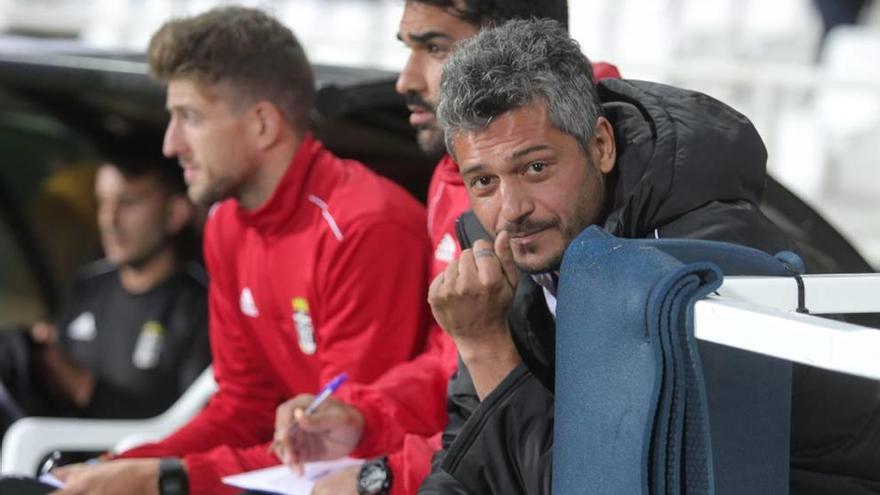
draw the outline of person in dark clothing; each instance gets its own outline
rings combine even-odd
[[[589,61],[568,34],[552,21],[517,21],[483,32],[457,49],[444,68],[437,116],[445,132],[446,145],[460,169],[476,219],[462,218],[464,243],[478,239],[432,283],[428,298],[439,324],[453,337],[462,360],[448,392],[450,420],[444,436],[444,447],[419,493],[550,493],[553,428],[556,279],[563,252],[571,240],[588,225],[597,224],[616,236],[631,238],[695,238],[733,242],[773,253],[791,246],[785,235],[760,212],[767,154],[760,136],[748,119],[726,105],[703,94],[649,82],[607,79],[594,86]],[[867,426],[876,406],[874,399],[846,403],[866,415],[857,423],[843,426],[854,432]],[[875,476],[861,464],[848,473],[854,478]],[[794,415],[818,404],[794,400]]]
[[[823,30],[823,41],[830,31],[836,27],[842,25],[852,25],[856,24],[861,14],[869,3],[869,0],[814,0],[814,4],[822,20]]]
[[[179,242],[192,227],[193,207],[186,197],[180,171],[176,164],[154,153],[139,154],[128,145],[128,158],[107,148],[108,162],[98,166],[94,188],[98,205],[97,218],[105,257],[79,270],[55,323],[39,322],[27,333],[3,339],[8,359],[3,358],[2,379],[19,406],[19,414],[103,418],[144,418],[154,416],[168,408],[211,362],[207,328],[206,277],[198,262],[184,260]]]

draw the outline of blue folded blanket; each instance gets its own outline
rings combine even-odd
[[[770,275],[789,276],[801,269],[795,255],[774,257],[757,250],[719,242],[692,240],[632,240],[616,238],[592,226],[570,244],[562,264],[558,293],[553,484],[555,493],[640,494],[787,493],[791,368],[787,362],[711,344],[696,342],[693,332],[693,303],[720,287],[723,275]]]

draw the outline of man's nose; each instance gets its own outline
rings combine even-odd
[[[422,93],[425,89],[425,80],[422,71],[422,65],[417,54],[413,51],[409,56],[406,63],[398,76],[395,86],[395,90],[400,94],[404,94],[411,92]]]
[[[114,203],[104,203],[99,206],[98,215],[98,224],[105,229],[114,228],[118,225],[119,211],[119,207]]]
[[[525,189],[521,186],[513,182],[505,183],[503,181],[500,187],[501,203],[501,207],[500,214],[503,224],[519,224],[528,218],[534,210],[534,202]]]
[[[179,127],[176,121],[173,117],[169,122],[164,135],[162,150],[164,157],[172,158],[181,154],[182,139],[181,139]]]

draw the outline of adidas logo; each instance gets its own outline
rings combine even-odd
[[[95,339],[97,333],[95,316],[90,312],[85,312],[81,314],[68,325],[67,332],[69,338],[73,340],[82,341],[90,341]]]
[[[437,260],[448,263],[454,260],[457,249],[457,246],[455,241],[449,233],[445,233],[440,242],[437,246],[434,255]]]
[[[242,313],[250,317],[255,318],[259,316],[259,311],[254,301],[252,293],[249,288],[245,287],[242,291],[240,297],[240,309]]]

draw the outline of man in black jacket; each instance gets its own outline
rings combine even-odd
[[[549,493],[553,419],[555,303],[556,277],[563,252],[571,240],[588,225],[597,223],[616,236],[635,238],[662,237],[714,239],[747,245],[772,253],[789,247],[789,241],[758,209],[765,182],[766,149],[751,123],[743,115],[705,95],[653,83],[613,80],[593,84],[589,62],[574,41],[552,21],[514,22],[483,32],[457,50],[445,66],[437,115],[446,133],[446,145],[458,164],[476,217],[494,241],[478,240],[432,284],[428,298],[439,324],[453,336],[465,367],[450,386],[450,408],[466,417],[450,419],[450,425],[464,425],[445,434],[444,451],[419,493]],[[471,410],[461,407],[469,389],[477,394],[481,405]]]

